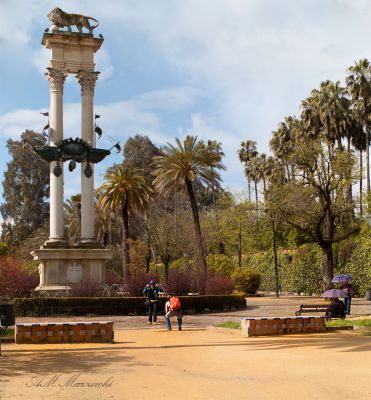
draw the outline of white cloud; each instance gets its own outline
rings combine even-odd
[[[109,79],[113,75],[114,69],[113,65],[111,64],[110,57],[109,53],[104,49],[101,49],[97,52],[95,62],[96,60],[96,71],[100,71],[99,80],[102,81]]]
[[[110,148],[119,140],[122,146],[128,137],[139,133],[147,135],[157,144],[163,144],[174,139],[167,135],[162,113],[170,113],[192,105],[197,99],[200,93],[195,88],[181,87],[172,87],[158,91],[152,91],[139,95],[128,101],[122,101],[95,105],[95,112],[102,117],[96,122],[103,130],[102,138],[97,142],[97,146],[103,148]],[[48,120],[39,113],[46,111],[48,107],[44,109],[18,109],[0,116],[0,134],[5,138],[19,139],[22,132],[27,129],[31,129],[40,132]],[[80,137],[81,115],[81,103],[65,103],[64,108],[64,137]],[[96,186],[103,180],[101,176],[109,165],[122,159],[122,155],[117,155],[114,149],[111,156],[103,164],[96,166]],[[79,176],[76,170],[65,182],[65,193],[69,195],[79,192]]]
[[[96,111],[102,114],[101,126],[108,135],[124,139],[136,133],[146,133],[158,144],[173,140],[168,133],[167,126],[173,123],[174,112],[182,113],[184,122],[189,115],[189,126],[178,126],[178,135],[190,132],[204,138],[216,139],[223,143],[228,169],[224,178],[227,185],[245,183],[236,154],[240,141],[247,139],[257,140],[260,151],[268,151],[269,134],[285,116],[299,111],[299,104],[322,79],[343,80],[346,74],[345,69],[355,60],[369,55],[371,4],[369,0],[314,0],[308,1],[274,0],[164,0],[157,2],[150,0],[111,0],[105,3],[82,0],[65,0],[62,7],[67,11],[88,14],[100,20],[99,31],[105,35],[105,46],[97,54],[97,69],[102,71],[100,79],[113,81],[115,76],[140,70],[143,65],[135,64],[137,58],[127,51],[128,42],[143,55],[158,58],[156,71],[146,79],[159,83],[160,89],[133,96],[130,100],[125,100],[125,87],[116,86],[118,92],[123,93],[122,101],[114,102],[107,100],[96,106]],[[49,25],[45,15],[55,4],[48,0],[41,4],[32,0],[3,1],[0,23],[1,50],[7,59],[24,52],[23,61],[33,60],[42,72],[47,64],[46,54],[38,47],[31,58],[30,43],[36,25],[41,28]],[[6,135],[16,135],[22,126],[39,128],[38,119],[26,110],[18,110],[16,115],[9,113],[0,117],[0,127]],[[65,131],[74,132],[79,125],[79,104],[66,104]],[[197,113],[190,109],[199,99],[203,100]],[[136,74],[138,92],[146,90]],[[171,79],[167,79],[162,69],[171,72]]]

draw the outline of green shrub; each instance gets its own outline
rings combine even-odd
[[[8,250],[8,244],[4,242],[0,242],[0,256],[3,256],[7,254]]]
[[[352,283],[357,295],[364,296],[366,290],[371,288],[371,256],[370,258],[371,250],[371,229],[366,222],[362,227],[361,233],[355,238],[355,242],[356,246],[348,261],[339,272],[349,273],[352,277]]]
[[[206,258],[207,266],[209,271],[215,272],[219,274],[222,274],[226,276],[231,276],[235,268],[234,264],[232,259],[226,255],[222,254],[209,254]]]
[[[306,295],[315,294],[320,294],[323,290],[322,265],[321,252],[317,245],[303,245],[291,252],[290,256],[281,272],[281,285],[284,291],[299,293],[302,293]]]
[[[251,270],[240,268],[233,273],[232,278],[233,279],[235,288],[240,291],[247,294],[255,294],[259,287],[261,282],[261,275],[258,273]]]
[[[58,315],[79,316],[91,314],[100,315],[145,315],[146,310],[143,297],[101,297],[97,298],[67,297],[65,298],[17,298],[13,300],[17,316],[35,316],[42,317]],[[183,309],[185,313],[196,313],[220,311],[226,311],[236,309],[244,309],[246,305],[244,296],[236,295],[208,295],[204,296],[179,296]],[[166,298],[159,298],[159,311],[161,312],[164,308]]]
[[[318,246],[310,244],[311,245],[304,245],[294,249],[282,249],[278,252],[279,276],[279,283],[281,287],[281,291],[307,294],[320,293],[322,290],[322,269],[321,252]],[[274,260],[272,251],[266,251],[243,257],[242,262],[243,267],[261,274],[261,281],[260,290],[273,292],[275,289],[275,283]]]
[[[169,267],[170,271],[172,269],[177,269],[187,271],[191,268],[193,267],[193,260],[190,260],[184,257],[181,257],[181,258],[171,261]]]

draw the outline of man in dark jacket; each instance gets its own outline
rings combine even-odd
[[[143,293],[146,298],[146,304],[148,309],[149,315],[149,319],[148,324],[150,325],[153,323],[155,326],[157,319],[157,308],[159,287],[152,279],[145,287],[143,291]]]

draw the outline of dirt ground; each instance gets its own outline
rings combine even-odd
[[[46,399],[92,400],[99,399],[146,400],[150,397],[189,400],[305,399],[312,400],[321,399],[363,400],[371,399],[371,337],[344,331],[321,334],[244,338],[239,335],[206,330],[205,326],[228,320],[238,320],[241,316],[254,315],[291,315],[303,299],[248,299],[248,310],[228,313],[186,316],[184,330],[167,332],[161,319],[158,326],[145,327],[145,317],[115,317],[115,344],[61,344],[29,345],[3,344],[3,355],[0,359],[0,400],[21,399],[37,400]],[[354,315],[371,315],[369,303],[358,300],[353,307]]]
[[[130,399],[167,398],[176,400],[217,399],[330,399],[371,400],[370,365],[371,345],[370,337],[340,332],[325,334],[247,338],[184,326],[185,330],[181,332],[175,330],[168,332],[163,329],[129,330],[119,330],[115,332],[116,344],[92,344],[26,345],[4,344],[0,367],[0,400],[21,399]],[[89,384],[101,385],[101,387],[85,387]]]

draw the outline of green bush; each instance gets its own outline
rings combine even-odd
[[[146,310],[143,297],[109,297],[97,298],[67,297],[65,298],[17,298],[13,300],[17,316],[35,316],[42,317],[58,315],[79,316],[91,314],[100,315],[145,315]],[[205,296],[179,296],[182,306],[185,313],[196,313],[222,311],[245,308],[246,304],[244,296],[236,295],[209,295]],[[159,307],[160,313],[164,308],[166,298],[159,298]]]
[[[206,258],[208,269],[210,271],[227,276],[231,276],[234,270],[235,269],[234,264],[232,259],[226,255],[222,254],[209,254]]]
[[[4,242],[0,242],[0,256],[3,256],[7,254],[8,250],[8,244]]]
[[[357,294],[364,297],[366,289],[371,289],[371,256],[370,258],[371,250],[371,229],[366,222],[362,227],[361,233],[355,238],[355,242],[356,246],[349,259],[339,272],[349,273],[352,277],[352,283]]]
[[[281,274],[281,282],[282,290],[297,293],[302,293],[306,295],[322,293],[323,287],[321,250],[315,245],[304,245],[293,251],[292,251],[282,269]]]
[[[279,283],[283,292],[288,292],[310,294],[321,293],[322,289],[322,269],[321,252],[318,246],[314,245],[303,245],[298,248],[292,249],[282,249],[278,252],[279,276]],[[273,252],[267,251],[243,257],[242,262],[243,267],[261,274],[261,281],[260,290],[273,292],[275,289],[275,277]]]
[[[259,287],[261,282],[261,275],[258,273],[248,269],[240,268],[235,271],[232,276],[234,283],[235,288],[240,291],[247,294],[255,294]]]

